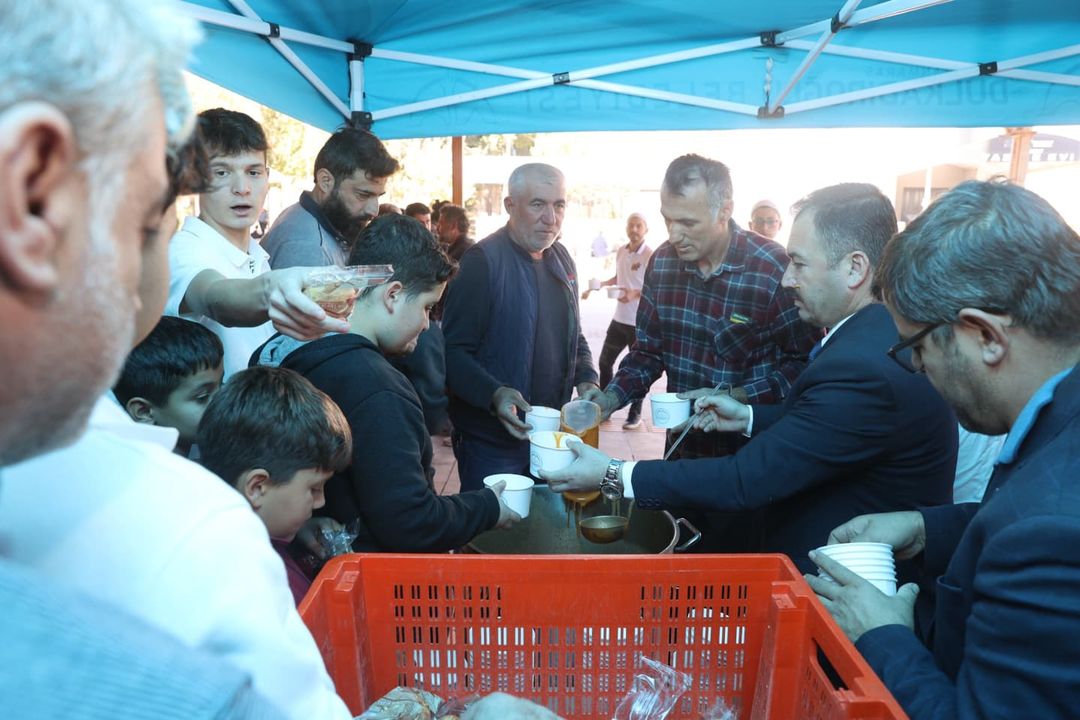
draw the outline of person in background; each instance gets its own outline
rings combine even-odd
[[[395,275],[385,284],[364,289],[357,299],[349,334],[334,334],[302,345],[289,338],[272,339],[259,353],[259,363],[298,371],[334,400],[346,414],[355,442],[351,467],[335,475],[326,486],[326,514],[345,525],[359,519],[359,533],[352,547],[359,552],[444,552],[463,546],[481,532],[511,523],[518,517],[500,500],[501,488],[483,488],[454,495],[439,495],[434,487],[433,448],[417,393],[403,375],[390,364],[388,357],[412,352],[420,334],[429,322],[429,313],[455,268],[431,234],[412,218],[394,215],[375,219],[362,234],[349,258],[350,265],[391,264]]]
[[[779,233],[783,224],[779,209],[771,200],[763,199],[755,203],[751,210],[750,229],[757,234],[769,240],[774,240]]]
[[[566,204],[565,182],[562,172],[550,165],[535,163],[520,166],[510,175],[504,206],[510,217],[506,226],[481,241],[462,257],[460,273],[447,294],[443,316],[453,444],[463,491],[482,487],[483,477],[500,472],[527,474],[529,463],[528,426],[521,415],[534,404],[559,408],[570,399],[575,388],[579,395],[597,389],[591,354],[581,330],[576,267],[568,251],[559,241]]]
[[[609,325],[599,360],[600,386],[605,388],[612,378],[614,362],[623,350],[631,347],[634,341],[636,317],[646,269],[653,252],[644,242],[648,229],[644,216],[639,213],[632,213],[627,220],[626,233],[629,242],[616,251],[616,275],[602,282],[601,286],[622,288],[623,292],[619,295],[613,319]],[[629,413],[622,429],[631,430],[640,427],[642,402],[640,398],[631,402]],[[582,294],[582,299],[587,299],[591,292],[588,288]]]
[[[0,198],[0,316],[5,320],[0,347],[0,491],[8,487],[10,466],[72,443],[83,432],[97,400],[111,386],[135,337],[140,283],[150,274],[144,264],[165,245],[158,231],[181,186],[193,116],[181,72],[198,32],[196,24],[171,2],[51,0],[0,0]],[[11,539],[6,533],[0,556],[0,711],[3,718],[155,718],[161,720],[281,717],[253,691],[248,673],[220,657],[192,648],[118,605],[98,600],[11,552]],[[77,473],[70,491],[77,494],[91,490]],[[58,498],[43,498],[46,509]]]
[[[269,215],[268,210],[264,207],[259,213],[257,222],[251,231],[251,236],[253,239],[260,240],[265,236],[269,223]]]
[[[888,542],[899,558],[914,558],[934,586],[934,620],[921,637],[914,632],[913,609],[920,586],[907,583],[891,598],[819,552],[810,557],[836,580],[835,586],[809,574],[806,578],[838,624],[912,719],[1072,718],[1080,701],[1080,618],[1076,602],[1080,589],[1080,369],[1080,237],[1044,199],[1021,187],[996,181],[968,181],[940,196],[888,244],[879,279],[886,305],[895,320],[901,341],[889,352],[915,373],[924,374],[952,406],[965,429],[990,436],[1008,433],[982,503],[946,504],[910,512],[864,515],[850,520],[832,531],[828,542]]]
[[[460,206],[445,202],[441,207],[436,229],[436,234],[450,258],[459,263],[465,252],[476,243],[470,236],[470,224],[465,210]]]
[[[216,333],[224,346],[224,377],[247,366],[252,352],[274,333],[274,328],[301,338],[318,336],[343,324],[329,316],[302,292],[307,267],[271,272],[266,253],[248,232],[262,209],[268,187],[267,142],[261,125],[244,113],[218,108],[199,113],[199,130],[209,158],[210,187],[199,195],[199,217],[187,217],[168,245],[170,284],[165,314],[198,321]]]
[[[388,178],[398,171],[399,165],[376,136],[359,128],[345,127],[336,131],[321,148],[314,162],[314,188],[302,193],[297,203],[287,208],[278,216],[262,244],[269,257],[269,266],[275,269],[303,266],[333,265],[344,266],[352,246],[362,230],[379,212],[379,198],[384,194]]]
[[[546,475],[553,491],[599,489],[607,494],[632,496],[640,507],[653,510],[688,507],[754,516],[751,551],[785,553],[805,570],[812,568],[806,552],[825,543],[829,531],[845,519],[862,512],[908,509],[950,501],[956,461],[956,418],[925,377],[907,372],[886,355],[895,338],[896,327],[873,287],[884,246],[898,228],[892,203],[873,185],[849,183],[818,189],[798,204],[789,247],[790,260],[782,285],[793,294],[801,319],[828,330],[783,404],[744,404],[723,393],[699,398],[696,422],[704,431],[736,432],[753,438],[735,454],[726,457],[668,462],[658,460],[629,463],[611,459],[595,449],[572,445],[582,457],[567,469]],[[723,538],[725,542],[745,542],[746,538]]]
[[[400,215],[403,214],[401,210],[398,206],[391,203],[381,203],[379,207],[377,216],[381,216],[391,214],[396,214]]]
[[[186,458],[190,455],[199,423],[208,404],[221,385],[223,374],[223,347],[217,336],[200,324],[179,318],[162,317],[157,326],[129,355],[113,390],[118,401],[132,419],[139,423],[176,429],[178,436],[175,451]]]
[[[241,493],[265,525],[275,550],[283,559],[294,600],[298,607],[311,585],[311,578],[289,546],[315,510],[324,506],[324,485],[329,478],[349,465],[352,455],[352,437],[348,423],[336,403],[296,372],[275,368],[251,368],[235,374],[207,409],[197,429],[201,463]]]
[[[415,219],[423,225],[430,231],[433,231],[431,209],[425,204],[419,202],[415,202],[408,205],[405,209],[404,214]]]

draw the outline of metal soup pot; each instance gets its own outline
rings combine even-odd
[[[635,507],[629,514],[629,522],[623,537],[612,542],[592,543],[579,532],[577,520],[614,515],[627,516],[631,501],[627,499],[618,500],[617,512],[613,512],[613,502],[599,498],[581,508],[578,515],[573,504],[566,502],[560,494],[554,493],[545,485],[534,486],[529,516],[507,530],[493,529],[474,538],[466,547],[466,551],[483,554],[602,554],[667,554],[684,551],[700,539],[700,532],[683,518],[676,519],[666,511],[650,511]],[[681,533],[689,536],[680,545]]]

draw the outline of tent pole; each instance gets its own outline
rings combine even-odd
[[[247,32],[269,38],[276,31],[283,41],[296,42],[316,47],[347,53],[352,51],[351,43],[285,27],[277,26],[262,20],[254,20],[231,13],[209,8],[189,2],[179,2],[181,8],[186,15],[203,23]]]
[[[757,114],[757,107],[752,105],[696,96],[593,80],[585,80],[571,83],[576,87],[663,101],[754,116]],[[550,86],[552,81],[549,75],[533,80],[524,80],[520,82],[464,93],[373,111],[372,116],[374,120],[379,120],[494,97]]]
[[[803,60],[787,84],[770,103],[767,109],[767,115],[771,116],[775,114],[783,101],[810,67],[818,58],[825,47],[848,22],[862,0],[847,0],[843,6],[831,22],[828,30],[822,33],[812,49]]]
[[[451,138],[452,162],[452,200],[453,204],[463,207],[463,138],[460,136],[455,136]]]
[[[845,93],[792,104],[785,107],[785,115],[828,107],[933,86],[978,76],[980,73],[977,65],[966,69],[947,72],[928,77],[888,84],[873,88]]]
[[[849,28],[874,22],[953,1],[954,0],[889,0],[854,12],[846,23]],[[777,45],[787,44],[789,41],[810,35],[818,34],[831,30],[832,20],[823,20],[777,34],[775,41]]]
[[[1031,141],[1036,132],[1031,128],[1015,128],[1006,128],[1007,133],[1012,139],[1012,144],[1009,177],[1009,181],[1024,186],[1029,163]]]
[[[347,119],[352,118],[349,110],[344,104],[316,74],[281,39],[272,32],[266,39],[300,75],[305,78],[319,94],[323,96],[335,109]],[[244,0],[229,0],[230,4],[239,12],[249,19],[262,22],[261,18],[247,4]]]
[[[785,107],[785,114],[807,111],[879,97],[966,79],[984,74],[979,64],[971,63],[962,63],[960,68],[935,75],[816,99],[792,104]],[[1018,69],[1023,65],[1080,54],[1080,45],[1073,45],[1051,51],[997,62],[995,75],[1012,79],[1080,86],[1080,77],[1075,76]]]

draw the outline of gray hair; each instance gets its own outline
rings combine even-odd
[[[733,197],[733,188],[729,169],[723,163],[694,154],[687,154],[676,159],[668,166],[663,182],[663,188],[668,192],[677,196],[685,196],[688,187],[701,183],[705,186],[709,205],[715,222],[724,205],[731,202]]]
[[[90,181],[92,207],[114,211],[120,200],[122,178],[133,156],[141,150],[145,115],[152,103],[145,93],[156,88],[164,111],[170,150],[175,151],[186,139],[193,126],[193,116],[182,73],[192,45],[200,38],[197,23],[180,13],[176,3],[156,0],[0,0],[0,112],[20,102],[39,100],[52,104],[71,121],[82,158],[82,166]]]
[[[866,254],[872,269],[880,264],[886,243],[896,234],[898,227],[894,208],[889,199],[874,185],[863,183],[842,183],[816,190],[796,203],[791,210],[797,219],[802,213],[811,212],[814,229],[818,238],[822,241],[829,266],[834,267],[845,256],[858,250]]]
[[[563,174],[559,169],[551,165],[543,163],[528,163],[518,167],[511,173],[507,185],[507,192],[510,197],[520,197],[525,191],[530,180],[556,180],[560,182],[565,182]]]
[[[1045,340],[1064,345],[1080,343],[1080,237],[1043,198],[1022,187],[999,181],[967,181],[940,197],[888,244],[877,278],[887,302],[903,317],[914,324],[952,323],[962,308],[975,308],[1008,314],[1016,325]],[[951,338],[951,327],[946,325],[939,337]]]

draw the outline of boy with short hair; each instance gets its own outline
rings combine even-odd
[[[312,516],[312,511],[324,507],[324,484],[335,473],[348,466],[352,453],[352,436],[347,421],[335,403],[295,371],[278,368],[253,368],[234,374],[209,405],[197,430],[202,464],[238,490],[267,527],[273,546],[285,562],[290,588],[298,606],[310,586],[311,579],[290,552],[289,545],[301,528]]]
[[[274,334],[274,328],[298,338],[318,337],[330,330],[344,331],[345,325],[327,315],[301,292],[307,267],[271,271],[267,254],[249,232],[261,213],[268,189],[267,140],[260,123],[242,113],[217,107],[198,114],[198,127],[209,165],[209,185],[199,196],[199,216],[186,218],[169,245],[170,285],[165,314],[196,320],[219,336],[224,346],[224,378],[248,366],[252,352]]]
[[[352,333],[331,335],[302,345],[288,338],[276,338],[259,350],[258,363],[296,369],[336,401],[347,417],[356,443],[350,468],[331,479],[326,488],[326,514],[345,524],[359,519],[359,534],[352,548],[362,552],[444,552],[464,545],[480,532],[515,521],[519,517],[500,501],[500,490],[484,489],[441,497],[434,489],[433,449],[418,396],[408,380],[385,357],[413,351],[419,334],[428,327],[430,309],[438,300],[455,268],[432,234],[413,219],[395,214],[376,218],[363,232],[349,256],[349,265],[392,264],[395,273],[387,283],[362,290],[350,320]]]
[[[130,417],[138,423],[174,428],[179,433],[175,452],[185,457],[190,454],[200,420],[210,400],[221,385],[223,370],[223,350],[221,342],[213,333],[198,323],[174,317],[163,317],[147,337],[132,350],[113,389],[115,396]]]

